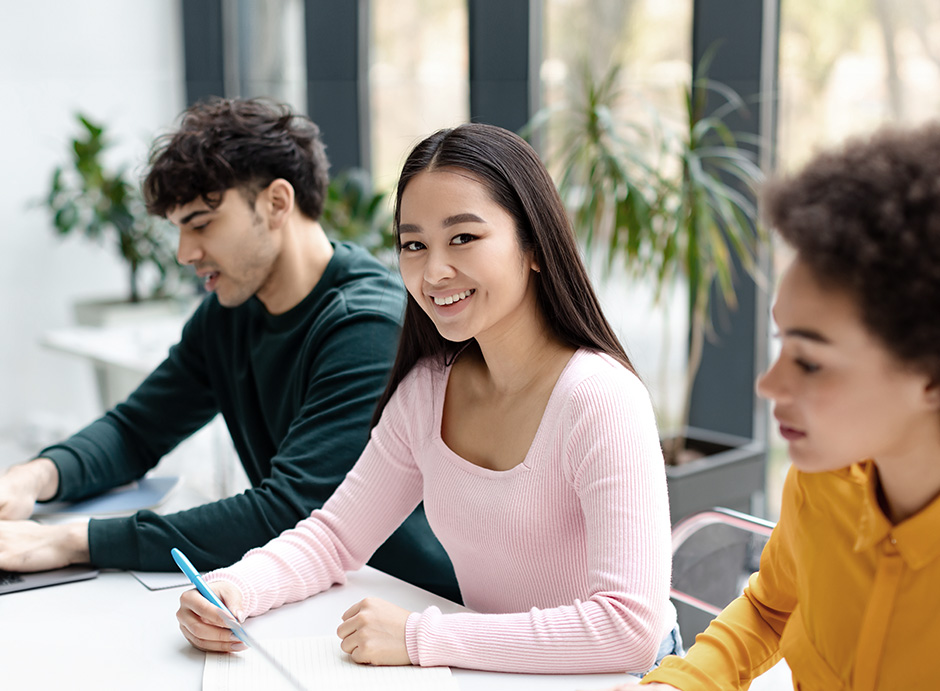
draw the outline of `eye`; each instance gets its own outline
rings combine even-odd
[[[806,373],[811,374],[819,371],[820,367],[818,364],[811,362],[801,358],[796,358],[794,361],[797,366]]]
[[[415,252],[425,248],[422,242],[416,241],[410,241],[408,242],[403,242],[401,245],[401,252]]]
[[[476,239],[477,236],[467,233],[462,233],[457,235],[451,240],[451,244],[458,245],[466,244]]]

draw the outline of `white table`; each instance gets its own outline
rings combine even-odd
[[[191,647],[180,634],[175,616],[181,588],[150,592],[129,573],[109,570],[93,580],[0,596],[0,686],[18,691],[54,689],[144,691],[199,691],[205,655]],[[369,567],[350,574],[347,583],[302,602],[289,605],[248,621],[245,628],[261,641],[267,638],[313,635],[334,635],[344,610],[366,596],[379,596],[413,611],[434,604],[446,612],[460,611],[460,606]],[[602,689],[626,680],[625,675],[542,675],[500,674],[456,669],[452,670],[462,691],[497,691],[519,689],[553,690]]]

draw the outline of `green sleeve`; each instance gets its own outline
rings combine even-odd
[[[359,311],[336,320],[328,332],[320,334],[302,407],[271,460],[271,473],[260,485],[234,496],[165,517],[145,511],[128,518],[93,520],[88,529],[92,562],[100,566],[152,570],[175,570],[169,551],[173,546],[183,550],[198,569],[206,570],[234,563],[249,549],[261,545],[296,523],[324,503],[357,459],[367,440],[370,418],[377,399],[384,387],[397,340],[398,323],[387,315]]]
[[[54,500],[74,501],[94,495],[140,478],[179,443],[211,420],[218,411],[218,405],[206,375],[205,356],[200,344],[202,337],[202,321],[205,310],[201,307],[185,326],[179,343],[172,347],[166,360],[122,403],[62,443],[43,449],[38,455],[52,459],[59,471],[59,486]]]

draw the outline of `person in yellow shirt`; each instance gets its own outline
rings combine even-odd
[[[779,358],[758,381],[758,394],[770,399],[793,464],[785,482],[780,519],[742,596],[729,605],[697,639],[684,658],[669,657],[639,683],[646,689],[716,690],[747,689],[752,679],[785,657],[797,691],[895,691],[940,688],[940,670],[934,657],[940,649],[940,123],[909,130],[886,129],[813,159],[798,175],[769,184],[764,195],[769,222],[795,251],[795,258],[782,277],[773,313],[782,343]],[[616,688],[636,688],[634,681]]]

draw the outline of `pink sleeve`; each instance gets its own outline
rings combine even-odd
[[[424,666],[448,665],[468,668],[527,673],[566,673],[646,671],[653,665],[662,640],[675,620],[668,596],[671,568],[670,526],[664,465],[652,408],[646,390],[633,375],[621,377],[593,377],[578,385],[559,424],[566,425],[566,480],[576,492],[586,520],[586,555],[590,596],[557,607],[504,614],[443,614],[435,607],[410,615],[405,632],[411,662]]]
[[[207,581],[225,580],[232,583],[240,590],[244,599],[242,608],[247,616],[255,616],[287,603],[302,600],[337,584],[345,583],[345,572],[360,568],[416,507],[422,497],[422,476],[414,461],[408,441],[409,425],[418,416],[401,414],[404,381],[389,403],[359,460],[324,506],[262,547],[251,550],[236,564],[208,574]]]

